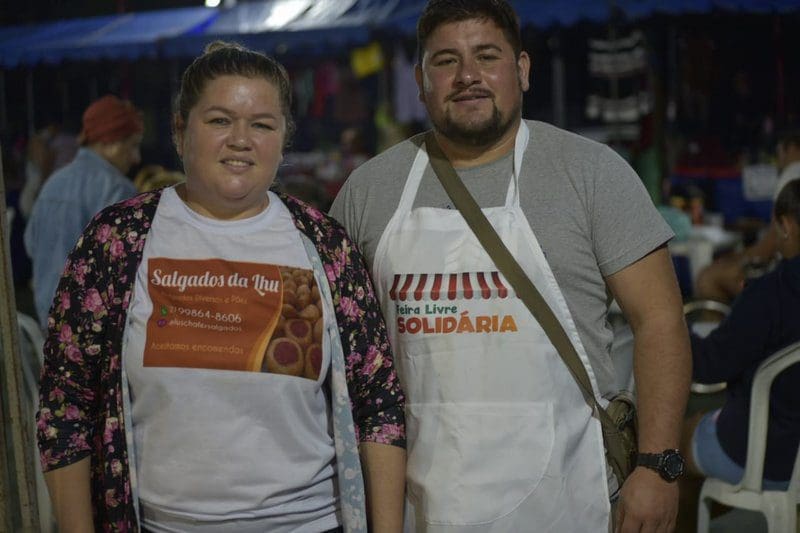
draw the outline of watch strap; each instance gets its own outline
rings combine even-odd
[[[638,453],[637,456],[637,465],[651,468],[658,469],[661,464],[663,456],[663,453]]]

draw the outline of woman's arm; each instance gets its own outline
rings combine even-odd
[[[405,442],[404,395],[397,376],[384,320],[362,256],[347,242],[343,248],[348,251],[348,267],[339,280],[340,295],[335,303],[342,341],[345,349],[348,386],[353,407],[353,417],[356,425],[365,487],[367,514],[371,532],[392,533],[402,531],[406,463]]]
[[[389,533],[402,531],[405,481],[406,455],[405,449],[391,445],[368,442],[362,442],[359,446],[366,493],[367,510],[369,530],[374,533]]]
[[[345,374],[364,478],[368,516],[372,531],[388,532],[401,531],[405,480],[405,440],[404,395],[395,370],[386,327],[369,275],[364,259],[338,223],[315,210],[307,208],[290,197],[281,196],[295,217],[295,223],[315,244],[323,263],[331,291],[339,335],[345,358]]]
[[[90,493],[90,460],[88,457],[64,467],[52,470],[44,474],[51,500],[54,514],[60,533],[93,533],[94,529]]]

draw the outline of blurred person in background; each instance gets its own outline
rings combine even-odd
[[[2,166],[1,171],[5,187],[6,225],[5,231],[9,242],[13,279],[16,290],[17,303],[19,308],[20,291],[26,288],[30,279],[31,271],[30,261],[25,252],[23,239],[25,223],[25,218],[21,215],[20,204],[20,193],[24,183],[24,161],[20,154],[10,142],[0,139],[0,162]]]
[[[778,249],[777,231],[774,218],[771,225],[755,243],[743,250],[722,256],[700,271],[695,282],[694,299],[708,299],[730,304],[742,290],[750,271],[761,273],[773,263]],[[800,179],[800,129],[785,131],[778,136],[776,165],[780,174],[774,197],[777,198],[785,185],[794,180]]]
[[[42,464],[61,531],[244,532],[360,532],[399,533],[402,516],[405,458],[404,399],[394,368],[385,325],[363,259],[340,225],[321,212],[293,198],[270,190],[293,128],[290,83],[285,69],[271,57],[232,44],[215,41],[184,71],[173,117],[174,142],[187,179],[178,185],[142,194],[107,208],[91,221],[70,255],[49,320],[41,384],[38,438]]]
[[[771,355],[800,339],[800,180],[791,180],[783,187],[775,203],[771,228],[778,253],[782,258],[771,272],[749,282],[734,303],[729,315],[706,338],[691,334],[694,382],[711,383],[727,382],[725,403],[721,409],[697,414],[688,420],[684,430],[682,448],[686,457],[689,476],[682,482],[681,530],[694,531],[696,508],[702,477],[714,477],[735,485],[742,479],[746,459],[751,391],[754,375],[760,364]],[[786,490],[794,463],[800,436],[800,366],[794,365],[777,377],[770,390],[770,405],[764,473],[764,489],[769,490]]]
[[[175,185],[185,180],[185,177],[182,172],[178,171],[169,170],[160,165],[155,165],[151,164],[141,168],[134,178],[134,184],[139,192],[147,192],[158,189]]]
[[[106,95],[89,105],[83,114],[82,129],[78,139],[81,146],[73,160],[51,175],[46,181],[34,204],[25,232],[25,248],[33,263],[33,286],[36,311],[42,327],[46,329],[48,312],[54,297],[55,289],[64,267],[64,263],[84,227],[98,211],[109,205],[137,194],[136,187],[126,175],[140,160],[140,146],[143,135],[143,124],[140,112],[129,102],[112,95]]]
[[[30,215],[35,201],[44,183],[50,175],[70,162],[75,156],[79,147],[75,135],[66,132],[58,121],[48,121],[47,126],[38,131],[29,139],[26,147],[25,180],[20,196],[19,202],[21,214],[27,219]]]

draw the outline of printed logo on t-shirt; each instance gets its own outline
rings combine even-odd
[[[179,367],[277,373],[313,379],[319,378],[322,355],[321,345],[323,322],[319,291],[311,270],[264,264],[219,260],[183,260],[151,257],[148,261],[148,291],[153,304],[153,311],[148,321],[143,363],[144,367]]]
[[[472,333],[485,334],[518,332],[517,323],[507,304],[516,298],[506,281],[498,272],[424,273],[395,274],[388,296],[395,302],[396,326],[398,334],[447,334]]]

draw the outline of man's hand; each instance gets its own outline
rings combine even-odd
[[[643,467],[637,467],[631,474],[623,485],[617,510],[615,533],[672,533],[675,529],[678,506],[679,491],[677,482],[670,483],[663,480],[657,472]]]

